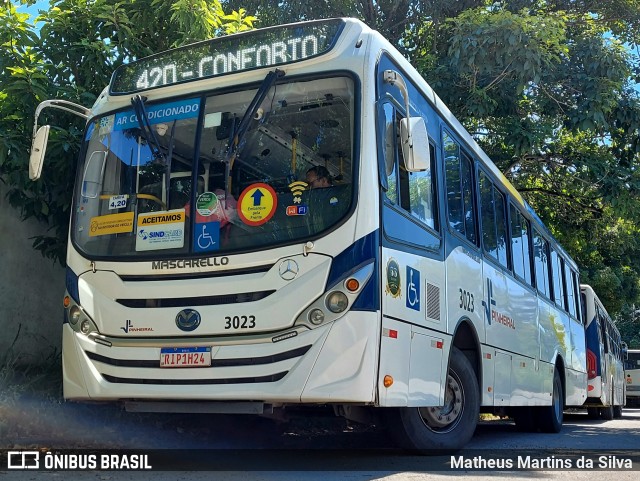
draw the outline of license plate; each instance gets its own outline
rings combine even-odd
[[[161,348],[160,359],[160,367],[167,368],[203,367],[210,367],[211,363],[211,347],[177,347],[175,348]]]

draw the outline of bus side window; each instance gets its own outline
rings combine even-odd
[[[534,250],[536,286],[539,292],[545,296],[550,297],[549,272],[549,264],[548,243],[534,228]]]
[[[384,125],[380,125],[383,130],[382,148],[387,187],[385,194],[388,200],[411,214],[413,218],[434,229],[438,229],[436,211],[435,157],[435,150],[431,144],[429,145],[430,153],[430,167],[424,171],[408,172],[398,163],[401,158],[397,134],[399,126],[400,117],[391,104],[385,104],[383,108]]]
[[[413,217],[418,219],[425,224],[434,229],[438,228],[436,221],[436,195],[434,159],[435,159],[435,150],[431,144],[429,145],[430,155],[430,169],[423,171],[408,173],[408,176],[401,176],[401,179],[406,178],[408,189],[401,189],[401,197],[404,192],[407,192],[408,205],[402,206],[411,213]]]
[[[585,311],[584,305],[580,301],[580,287],[579,278],[576,272],[571,268],[571,277],[573,281],[574,289],[574,297],[576,308],[576,315],[579,320],[585,325],[585,322],[583,314]]]
[[[567,305],[569,314],[576,318],[578,315],[576,308],[575,290],[575,286],[573,282],[573,273],[569,266],[564,262],[564,273],[566,288]]]
[[[473,175],[473,164],[470,158],[460,152],[460,145],[443,130],[443,141],[445,161],[448,216],[448,222],[450,227],[459,233],[472,243],[477,245],[477,216],[473,200],[474,196],[473,191],[474,182]]]
[[[530,257],[530,223],[513,204],[510,204],[512,260],[513,269],[516,276],[525,281],[527,284],[532,285],[532,281]]]
[[[553,299],[559,308],[563,309],[565,308],[564,301],[564,288],[562,274],[561,258],[558,254],[555,249],[551,248],[551,271],[553,291]]]
[[[508,267],[507,258],[507,242],[506,229],[505,198],[503,194],[498,190],[490,179],[482,172],[480,174],[480,196],[482,227],[482,235],[484,251],[506,268]]]
[[[598,306],[597,310],[598,322],[600,327],[601,335],[601,340],[605,353],[609,353],[609,345],[608,334],[606,326],[606,322],[603,314],[601,309]]]
[[[388,200],[395,204],[398,204],[398,187],[397,156],[398,152],[397,143],[396,121],[395,109],[390,103],[386,103],[383,107],[383,112],[382,114],[384,123],[381,127],[383,131],[382,134],[382,152],[383,159],[381,159],[384,166],[384,174],[386,177],[387,188],[385,194]]]

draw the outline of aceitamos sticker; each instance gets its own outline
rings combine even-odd
[[[185,218],[186,220],[185,209],[147,213],[138,215],[136,243],[136,251],[143,251],[176,248],[184,247]]]

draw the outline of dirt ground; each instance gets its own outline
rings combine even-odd
[[[385,447],[389,442],[383,431],[374,426],[357,424],[335,416],[331,409],[295,409],[289,414],[287,422],[253,415],[178,414],[136,413],[127,412],[119,405],[66,402],[62,399],[61,380],[56,372],[22,376],[18,372],[9,379],[0,379],[0,449],[29,448],[44,448],[67,449],[73,448],[170,449],[241,449],[252,448],[256,449],[362,447]]]

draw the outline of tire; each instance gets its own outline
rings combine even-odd
[[[542,432],[551,433],[558,433],[562,430],[564,402],[564,396],[562,384],[559,372],[556,367],[554,373],[552,399],[552,403],[550,406],[546,406],[539,408],[538,415],[538,423]]]
[[[616,419],[618,419],[622,417],[622,414],[623,408],[621,405],[617,405],[613,407],[613,417]]]
[[[613,407],[614,391],[613,387],[612,385],[611,395],[609,403],[610,403],[609,406],[604,407],[600,408],[601,418],[604,420],[612,420],[614,417],[614,405]]]
[[[594,420],[596,420],[600,418],[600,412],[599,408],[595,407],[588,407],[587,410],[588,418]]]
[[[440,407],[413,407],[386,409],[387,419],[387,427],[390,433],[403,448],[426,453],[433,450],[441,450],[454,451],[463,447],[473,437],[479,418],[479,407],[480,403],[478,382],[471,363],[459,349],[452,347],[451,351],[445,396],[445,405]]]

